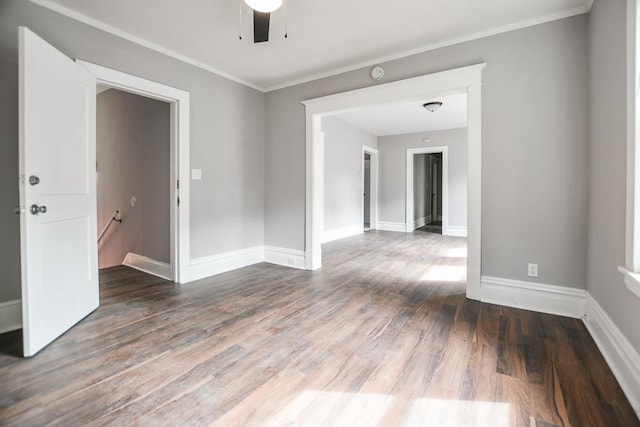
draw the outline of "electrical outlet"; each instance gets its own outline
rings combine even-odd
[[[538,264],[530,263],[528,265],[528,276],[531,277],[538,277]]]
[[[201,180],[202,178],[202,173],[201,169],[192,169],[192,180]]]

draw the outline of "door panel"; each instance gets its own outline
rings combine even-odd
[[[95,120],[96,82],[91,74],[26,28],[20,27],[20,202],[24,210],[21,216],[22,291],[24,356],[32,356],[99,306],[96,222]],[[30,184],[30,176],[38,177],[39,182]],[[35,213],[30,212],[31,205],[39,208]]]

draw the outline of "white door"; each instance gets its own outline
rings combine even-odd
[[[19,150],[20,174],[21,234],[23,335],[25,356],[32,356],[99,306],[99,298],[96,229],[96,181],[95,124],[96,81],[94,76],[26,28],[20,27],[20,133]]]

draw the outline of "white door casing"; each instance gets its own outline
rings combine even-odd
[[[309,270],[320,269],[322,264],[321,245],[323,226],[323,163],[324,141],[321,125],[322,117],[361,108],[367,105],[416,101],[436,96],[467,92],[468,171],[467,218],[468,233],[467,240],[468,255],[467,262],[467,298],[480,300],[481,252],[481,204],[482,102],[482,70],[486,67],[486,63],[478,64],[350,91],[302,101],[305,106],[306,126],[306,187],[305,232],[305,268]]]
[[[178,283],[186,283],[191,281],[190,272],[190,167],[190,93],[186,91],[85,61],[76,60],[77,63],[92,73],[99,84],[112,88],[168,103],[170,104],[170,175],[172,179],[170,186],[170,198],[172,202],[170,211],[171,279]]]
[[[32,356],[99,306],[97,239],[95,114],[96,102],[96,81],[94,76],[25,27],[20,27],[20,80],[19,84],[20,118],[19,153],[21,224],[22,297],[24,356]],[[31,214],[31,206],[39,211]]]
[[[442,153],[442,192],[439,194],[437,188],[430,188],[431,193],[436,193],[438,198],[442,198],[442,236],[448,235],[448,161],[448,146],[434,146],[432,147],[427,147],[411,148],[407,149],[406,164],[406,217],[405,222],[406,232],[413,232],[415,228],[414,201],[414,156],[418,154],[425,154]],[[432,183],[432,186],[438,187],[438,183]],[[432,218],[432,222],[437,220],[437,213],[436,218]],[[432,202],[435,199],[431,198]],[[433,206],[431,206],[432,210],[433,213]]]

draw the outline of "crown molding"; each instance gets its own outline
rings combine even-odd
[[[465,36],[425,45],[415,49],[407,50],[391,55],[384,56],[356,64],[334,69],[278,84],[264,87],[238,77],[179,53],[161,46],[137,36],[49,0],[28,0],[33,3],[100,30],[191,65],[259,91],[264,92],[269,92],[329,77],[418,54],[483,38],[546,23],[588,13],[593,5],[593,0],[585,0],[585,5],[568,10],[518,22]]]
[[[266,87],[265,92],[273,91],[348,72],[375,65],[383,64],[387,62],[438,49],[472,41],[508,32],[567,18],[587,13],[589,12],[593,0],[585,0],[585,5],[562,12],[546,15],[532,19],[520,21],[515,23],[457,38],[451,39],[436,43],[425,45],[419,48],[404,51],[391,55],[385,56],[337,69],[290,81],[286,83]]]
[[[587,11],[588,12],[590,11],[593,5],[594,1],[595,0],[585,0],[585,3]]]
[[[191,58],[151,42],[120,29],[63,6],[56,3],[50,0],[28,0],[31,2],[45,8],[110,34],[121,38],[149,49],[173,58],[177,60],[207,71],[222,77],[233,81],[264,93],[265,89],[257,85]]]

